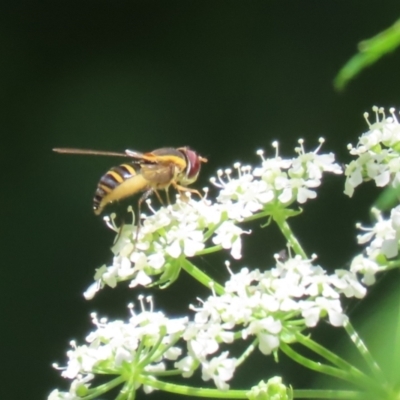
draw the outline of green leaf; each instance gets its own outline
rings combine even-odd
[[[395,207],[399,204],[400,196],[400,186],[396,187],[397,188],[389,187],[385,188],[385,189],[379,196],[375,202],[374,207],[377,208],[382,211],[386,211],[391,209]]]
[[[360,42],[358,47],[359,49],[359,53],[352,57],[342,68],[339,72],[334,81],[334,85],[337,90],[343,90],[350,80],[354,79],[362,70],[376,62],[383,56],[395,50],[400,44],[400,20],[398,20],[390,27],[370,39]]]

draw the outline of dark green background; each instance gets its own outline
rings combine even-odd
[[[73,338],[82,339],[90,327],[88,314],[94,310],[112,318],[126,316],[125,305],[144,290],[104,290],[91,303],[82,299],[82,292],[92,281],[94,269],[109,260],[113,235],[91,211],[92,196],[99,177],[118,160],[101,157],[62,156],[50,152],[53,147],[72,147],[119,151],[126,149],[149,150],[159,147],[189,145],[209,159],[197,186],[202,188],[216,170],[237,161],[256,162],[255,150],[263,146],[271,155],[269,144],[276,139],[280,140],[282,153],[289,157],[298,137],[306,138],[306,148],[315,148],[319,136],[326,137],[325,151],[336,151],[342,162],[348,162],[346,143],[356,141],[357,135],[367,129],[361,114],[373,105],[400,106],[399,79],[400,52],[392,54],[364,73],[341,95],[333,90],[332,81],[338,70],[356,50],[356,43],[375,34],[393,23],[400,14],[399,1],[245,1],[68,1],[4,2],[1,8],[0,41],[1,54],[0,71],[2,191],[1,195],[2,257],[0,297],[1,315],[1,399],[44,399],[53,387],[67,389],[67,385],[49,365],[55,361],[64,364],[68,341]],[[322,264],[330,268],[342,267],[355,252],[354,223],[359,220],[367,221],[367,206],[372,200],[372,190],[364,189],[350,202],[342,193],[343,180],[335,177],[327,180],[318,199],[305,207],[306,213],[292,223],[308,253],[318,252]],[[252,243],[246,238],[245,249],[251,267],[270,265],[272,254],[284,248],[284,242],[275,228],[261,232],[253,225],[259,236]],[[206,293],[183,274],[176,284],[157,296],[157,305],[176,315],[185,311],[184,303]],[[274,373],[266,368],[274,363],[258,357],[256,373],[249,367],[240,375],[236,387],[242,388]],[[308,387],[311,381],[283,359],[276,370],[296,387]],[[211,259],[201,259],[198,263],[215,277],[222,278],[226,275],[223,265]],[[167,398],[160,393],[152,398]],[[324,333],[321,340],[331,341]]]

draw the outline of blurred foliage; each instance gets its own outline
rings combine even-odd
[[[400,196],[400,187],[392,188],[394,187],[388,187],[383,190],[383,191],[379,196],[375,202],[374,207],[378,208],[378,209],[383,211],[392,209],[393,208],[399,204]]]
[[[397,20],[391,27],[380,33],[370,39],[360,42],[359,47],[359,53],[352,57],[340,70],[334,81],[334,86],[339,90],[343,90],[351,80],[355,78],[364,69],[378,61],[383,56],[395,50],[400,44],[400,20]]]

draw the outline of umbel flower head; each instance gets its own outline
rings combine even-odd
[[[351,197],[356,187],[364,181],[373,180],[378,187],[390,186],[395,188],[399,188],[400,178],[400,125],[396,116],[394,108],[390,108],[388,117],[383,109],[375,106],[373,110],[376,116],[375,122],[371,123],[369,119],[369,114],[365,112],[364,116],[370,129],[361,136],[356,147],[348,145],[350,154],[357,157],[346,168],[345,173],[346,177],[345,188],[345,193]],[[386,219],[383,212],[375,208],[371,210],[376,222],[374,226],[367,228],[358,223],[357,228],[363,232],[357,238],[359,244],[368,244],[364,252],[353,259],[351,264],[350,271],[362,276],[361,281],[368,286],[375,283],[377,273],[382,272],[388,269],[388,262],[398,256],[399,252],[400,228],[400,205],[391,210],[390,216]]]
[[[282,343],[294,343],[297,339],[297,334],[308,328],[315,327],[320,319],[326,319],[335,327],[342,326],[348,321],[340,302],[340,295],[362,298],[366,290],[357,280],[355,274],[340,270],[329,276],[319,265],[313,265],[313,260],[303,260],[299,255],[281,262],[276,254],[276,266],[264,272],[243,268],[237,273],[230,272],[231,276],[226,283],[222,294],[213,293],[197,307],[193,306],[194,315],[191,321],[187,318],[169,318],[159,311],[154,311],[152,302],[149,298],[150,308],[146,310],[144,298],[140,297],[142,307],[140,313],[135,313],[131,305],[131,316],[128,322],[117,320],[111,322],[92,313],[92,319],[95,329],[86,338],[87,344],[78,346],[75,342],[71,343],[72,348],[67,354],[69,360],[66,367],[62,369],[62,376],[72,381],[69,392],[53,391],[48,400],[76,399],[80,396],[87,396],[101,389],[93,386],[96,376],[103,375],[117,376],[104,387],[108,390],[117,385],[125,385],[129,391],[136,391],[142,387],[146,394],[158,388],[155,379],[172,374],[188,378],[200,367],[203,381],[212,380],[219,390],[228,390],[230,381],[241,362],[221,347],[237,340],[252,341],[263,355],[269,355],[277,351]]]
[[[400,146],[400,125],[395,114],[395,108],[389,108],[390,116],[386,117],[384,109],[374,106],[373,110],[376,116],[376,120],[373,124],[369,120],[369,114],[365,112],[364,117],[370,129],[361,136],[356,148],[349,144],[348,148],[351,154],[357,157],[346,168],[345,173],[346,177],[345,188],[345,193],[350,197],[354,194],[354,189],[364,181],[373,180],[378,187],[382,187],[390,184],[394,187],[398,187],[400,180],[400,160],[399,156]]]
[[[247,233],[239,224],[249,219],[254,219],[257,213],[267,217],[278,210],[285,210],[295,202],[302,204],[316,197],[315,189],[321,184],[321,179],[324,172],[341,173],[341,167],[334,162],[334,154],[319,154],[324,139],[320,139],[320,146],[312,152],[306,152],[301,139],[296,149],[297,157],[285,160],[279,155],[277,142],[274,142],[275,156],[268,159],[261,150],[257,152],[261,160],[261,164],[254,167],[234,163],[233,169],[220,170],[211,181],[220,191],[214,203],[206,197],[197,201],[189,196],[184,199],[178,198],[175,204],[155,210],[148,203],[152,215],[143,215],[140,230],[135,223],[124,225],[120,231],[110,221],[109,225],[118,232],[118,239],[112,250],[114,254],[112,265],[108,266],[104,265],[97,270],[94,284],[89,287],[85,294],[86,298],[91,299],[98,290],[106,286],[114,288],[118,282],[128,280],[131,286],[155,284],[167,286],[177,278],[185,259],[223,249],[229,250],[233,259],[240,259],[242,250],[242,234]]]
[[[69,399],[76,399],[90,394],[91,381],[98,375],[114,375],[120,377],[116,381],[112,381],[106,389],[110,390],[115,384],[122,385],[130,377],[129,389],[134,391],[143,386],[144,391],[148,393],[154,390],[145,384],[147,375],[156,376],[166,370],[166,362],[177,359],[181,353],[181,349],[174,346],[186,328],[187,324],[187,318],[167,318],[163,313],[153,311],[152,307],[147,311],[144,305],[143,298],[140,298],[142,309],[140,313],[135,313],[131,304],[131,317],[127,323],[119,320],[109,322],[106,318],[98,319],[96,314],[92,314],[92,321],[96,328],[86,337],[87,345],[77,346],[75,342],[71,343],[72,348],[67,354],[69,360],[66,368],[61,368],[63,377],[73,380],[69,392],[65,393],[55,390],[49,396],[48,400]]]
[[[310,327],[315,327],[320,319],[326,317],[333,326],[341,326],[348,320],[340,304],[340,296],[363,298],[367,290],[358,282],[355,274],[340,269],[330,276],[321,267],[312,265],[314,259],[304,260],[299,255],[282,262],[276,254],[276,267],[262,272],[257,269],[251,271],[247,268],[242,268],[237,274],[231,273],[230,279],[225,285],[223,294],[219,295],[215,293],[202,303],[201,307],[192,307],[196,312],[194,321],[189,323],[189,327],[184,336],[189,342],[190,355],[201,361],[219,348],[219,342],[231,343],[238,334],[243,340],[255,336],[260,351],[267,356],[279,347],[280,341],[295,341],[295,333]]]

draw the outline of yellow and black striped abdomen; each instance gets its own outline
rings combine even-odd
[[[112,168],[105,174],[101,178],[98,184],[93,201],[93,205],[94,213],[97,215],[101,214],[105,206],[113,201],[125,198],[135,194],[148,188],[148,181],[144,179],[140,171],[140,165],[132,163],[127,163]]]

